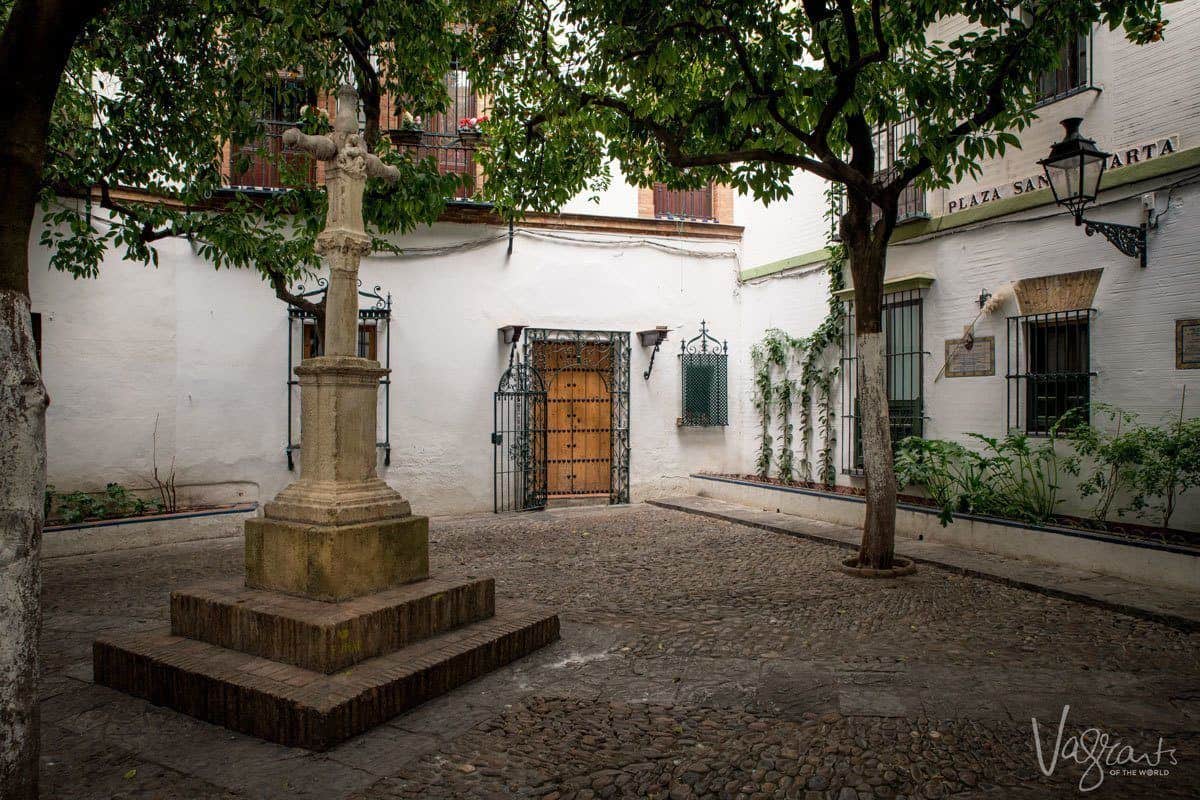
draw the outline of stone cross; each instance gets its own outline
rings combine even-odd
[[[365,231],[362,214],[362,199],[367,177],[381,178],[393,182],[399,179],[399,171],[368,152],[358,130],[358,95],[352,87],[343,85],[338,92],[338,108],[331,135],[308,135],[293,127],[283,134],[284,146],[305,151],[326,163],[325,172],[328,206],[325,228],[317,237],[316,251],[325,257],[330,269],[330,279],[327,294],[324,345],[325,356],[357,356],[358,318],[357,276],[361,257],[371,252],[371,238]]]

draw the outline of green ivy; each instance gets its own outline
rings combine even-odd
[[[752,348],[755,391],[754,404],[759,413],[761,429],[756,468],[759,478],[768,479],[773,456],[771,429],[773,403],[781,434],[776,476],[785,481],[793,481],[798,470],[800,481],[813,481],[813,465],[809,455],[812,450],[814,404],[823,443],[817,453],[817,480],[828,486],[836,479],[833,454],[836,447],[832,393],[833,382],[838,372],[838,366],[827,366],[828,351],[837,346],[843,333],[845,315],[843,303],[836,295],[845,285],[846,250],[833,236],[840,214],[840,196],[835,188],[826,191],[828,206],[826,216],[830,223],[829,257],[825,265],[829,280],[828,314],[809,336],[796,338],[778,329],[767,330],[762,341]],[[796,461],[793,449],[794,431],[791,421],[793,400],[799,401],[800,460]],[[789,377],[789,365],[794,362],[800,365],[799,380]]]

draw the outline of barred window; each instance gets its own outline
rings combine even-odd
[[[917,123],[915,117],[910,117],[897,123],[876,128],[873,134],[876,164],[875,168],[881,180],[891,180],[901,161],[901,151],[911,137],[914,141],[917,136]],[[898,196],[897,223],[928,218],[925,191],[911,182]],[[873,220],[878,220],[880,212],[873,208]]]
[[[1037,96],[1039,104],[1047,104],[1072,94],[1090,85],[1091,32],[1073,36],[1059,48],[1057,66],[1036,77],[1038,87]],[[1027,7],[1019,11],[1023,20],[1027,25],[1033,21],[1033,15]]]
[[[1090,361],[1090,322],[1095,309],[1078,309],[1008,318],[1008,339],[1007,400],[1009,429],[1022,429],[1032,435],[1047,435],[1063,414],[1080,407],[1087,418],[1090,395],[1091,366]]]
[[[378,352],[378,326],[373,322],[360,322],[358,329],[358,357],[377,360]],[[309,320],[303,326],[303,337],[301,345],[301,356],[303,360],[323,355],[323,348],[318,336],[316,322]]]
[[[728,345],[709,335],[706,324],[702,322],[699,336],[682,343],[680,356],[682,412],[678,425],[688,427],[728,426]]]
[[[1090,36],[1085,34],[1075,37],[1060,48],[1058,66],[1040,75],[1038,81],[1038,100],[1042,103],[1048,103],[1071,94],[1077,90],[1086,87],[1089,81],[1089,46]]]
[[[924,428],[923,377],[923,302],[919,288],[886,294],[883,309],[883,329],[885,340],[886,377],[891,434],[893,446],[906,437],[923,435]],[[846,474],[863,474],[863,457],[858,392],[858,353],[855,332],[855,306],[853,301],[848,301],[846,311],[840,368],[843,401],[842,448],[842,471]]]

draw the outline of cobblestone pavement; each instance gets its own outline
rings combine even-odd
[[[90,684],[90,642],[98,632],[162,624],[170,588],[241,572],[241,540],[222,540],[47,561],[45,585],[44,796],[68,798],[433,798],[786,797],[854,800],[877,798],[1196,797],[1200,792],[1200,635],[931,568],[895,582],[864,581],[835,572],[839,549],[714,520],[643,506],[434,520],[430,539],[434,571],[493,575],[499,602],[527,599],[561,609],[563,641],[322,755],[279,747],[211,726]],[[1041,773],[1034,750],[1031,718],[1036,717],[1049,761],[1065,704],[1071,706],[1059,749],[1087,758],[1068,738],[1096,725],[1120,755],[1163,752],[1156,776],[1110,774],[1060,757],[1050,778]]]

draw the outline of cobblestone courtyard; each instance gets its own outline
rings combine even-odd
[[[839,549],[723,522],[644,506],[435,520],[430,534],[433,571],[495,576],[498,604],[520,598],[560,609],[561,642],[324,754],[287,749],[231,733],[91,684],[90,641],[101,631],[162,625],[171,588],[242,572],[240,538],[49,560],[45,564],[43,796],[58,798],[183,798],[718,797],[885,798],[1195,797],[1200,790],[1200,635],[928,567],[892,583],[863,581],[835,572]],[[1163,749],[1164,777],[1105,775],[1097,790],[1080,794],[1100,773],[1061,757],[1050,778],[1038,771],[1030,720],[1037,717],[1049,760],[1065,704],[1071,706],[1063,740],[1093,725],[1140,753]]]

